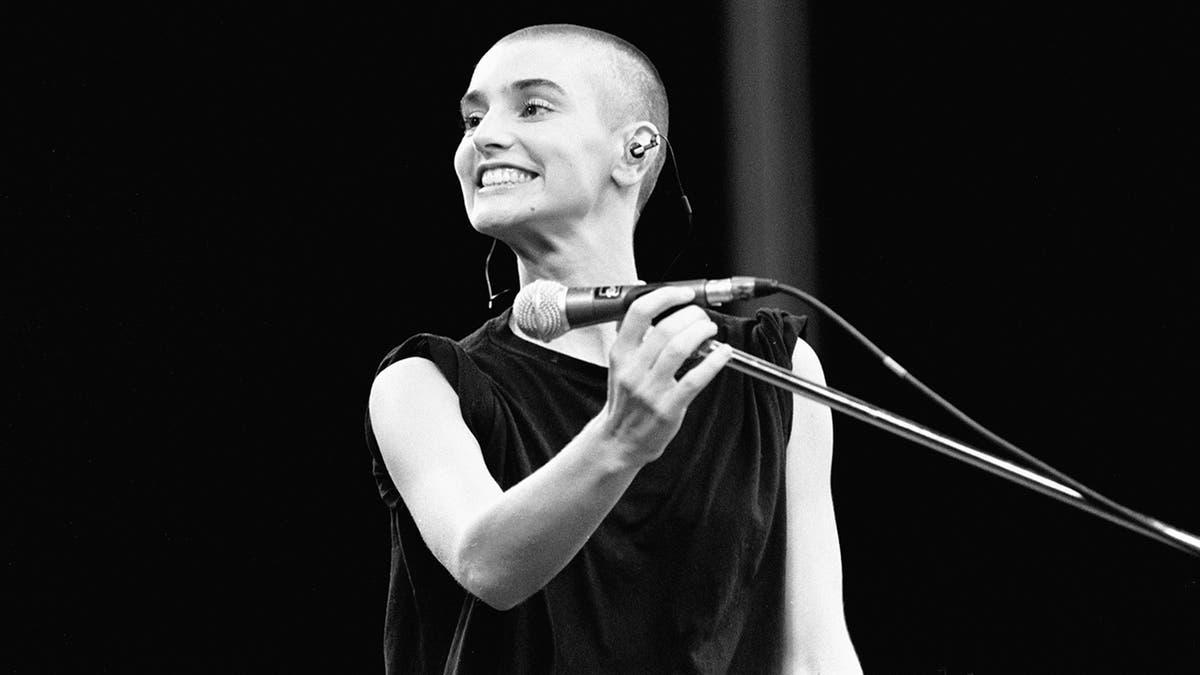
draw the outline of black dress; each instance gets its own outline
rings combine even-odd
[[[546,587],[515,608],[502,613],[476,602],[466,629],[460,672],[702,672],[773,672],[779,669],[782,643],[782,602],[785,550],[785,453],[792,417],[791,394],[726,368],[692,402],[679,433],[657,460],[645,466],[584,547]],[[527,342],[509,331],[507,310],[461,341],[425,334],[407,340],[383,358],[379,371],[396,361],[418,355],[434,362],[459,396],[463,418],[480,445],[490,473],[504,490],[529,475],[569,442],[606,402],[607,369]],[[441,673],[467,595],[425,545],[382,460],[368,417],[366,436],[380,493],[390,512],[392,555],[384,634],[385,660],[389,673]],[[753,320],[709,312],[720,328],[716,339],[787,368],[806,320],[780,311],[761,309]]]

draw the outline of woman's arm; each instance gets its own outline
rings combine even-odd
[[[430,360],[407,358],[388,367],[375,380],[370,399],[371,420],[385,463],[430,550],[464,588],[498,610],[511,608],[542,588],[572,559],[616,503],[642,466],[658,457],[679,428],[688,404],[728,361],[728,350],[715,352],[677,381],[673,378],[683,361],[717,329],[700,308],[690,306],[675,312],[651,328],[651,319],[671,307],[692,300],[692,290],[666,287],[641,297],[631,305],[609,356],[608,399],[605,406],[553,459],[505,492],[487,472],[478,444],[463,420],[455,392]]]
[[[861,667],[848,633],[843,609],[841,556],[830,486],[833,446],[832,414],[828,408],[800,396],[794,396],[792,430],[787,449],[786,471],[787,507],[787,543],[785,583],[785,673],[861,673]],[[809,345],[801,340],[797,342],[793,355],[793,372],[810,381],[824,385],[824,376],[818,358]]]

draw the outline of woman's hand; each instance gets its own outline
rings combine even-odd
[[[664,287],[639,297],[630,306],[618,330],[618,335],[609,355],[608,400],[599,417],[602,433],[617,444],[626,462],[638,467],[658,458],[679,429],[689,404],[727,362],[732,350],[727,347],[716,349],[677,381],[674,375],[703,342],[716,334],[717,328],[700,307],[692,305],[679,309],[652,326],[653,319],[672,307],[693,301],[694,290],[682,287]]]

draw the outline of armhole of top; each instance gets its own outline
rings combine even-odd
[[[796,315],[780,309],[759,309],[756,313],[753,334],[756,349],[761,350],[760,356],[788,369],[792,368],[792,358],[797,342],[805,338],[808,319],[807,315]]]
[[[430,360],[438,369],[458,396],[461,412],[464,420],[473,433],[477,433],[479,423],[483,421],[490,407],[485,405],[489,398],[490,388],[488,378],[471,359],[462,346],[450,338],[429,334],[419,334],[410,338],[397,347],[384,358],[377,370],[377,374],[396,362],[411,357],[418,357]]]
[[[469,430],[479,442],[490,471],[495,461],[489,456],[487,442],[493,428],[495,412],[490,380],[477,366],[460,344],[446,337],[429,334],[419,334],[410,338],[389,352],[381,361],[376,371],[376,376],[391,365],[407,358],[418,357],[430,360],[438,369],[458,396],[461,415]],[[399,493],[387,471],[374,436],[369,411],[364,416],[368,446],[372,456],[373,470],[385,503],[394,508],[400,503]]]
[[[758,355],[782,367],[793,370],[793,355],[797,342],[804,339],[807,325],[807,316],[791,314],[785,310],[773,309],[758,309],[750,338]],[[794,395],[791,391],[778,387],[774,387],[781,413],[781,430],[786,438],[790,438],[793,416]]]

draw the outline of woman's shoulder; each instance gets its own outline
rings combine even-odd
[[[756,310],[753,316],[741,316],[709,311],[709,315],[718,326],[717,340],[727,343],[736,348],[779,363],[790,362],[791,355],[799,343],[803,343],[807,324],[807,316],[794,314],[777,308],[763,307]]]

